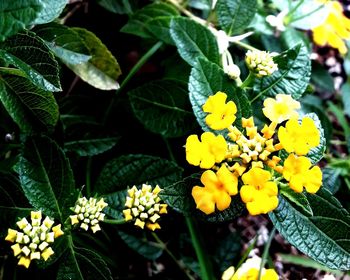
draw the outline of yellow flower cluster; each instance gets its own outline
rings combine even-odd
[[[265,51],[255,50],[248,50],[246,54],[245,60],[248,68],[258,77],[268,76],[273,74],[274,72],[278,70],[278,66],[273,60],[273,54],[269,53]]]
[[[135,186],[128,190],[128,195],[126,198],[125,206],[129,209],[122,210],[126,221],[130,221],[135,220],[135,225],[143,229],[145,226],[149,229],[153,231],[160,228],[159,222],[157,222],[161,214],[167,213],[167,204],[161,204],[160,201],[159,193],[162,189],[157,185],[153,190],[151,185],[143,184],[140,190]]]
[[[300,108],[300,104],[289,95],[279,94],[274,98],[267,98],[264,103],[263,113],[271,121],[270,125],[265,124],[261,130],[255,125],[253,117],[247,119],[242,118],[243,132],[232,124],[236,118],[225,114],[231,110],[227,110],[226,94],[219,92],[208,99],[203,108],[211,108],[210,112],[211,119],[205,123],[213,130],[221,130],[226,129],[226,140],[223,135],[216,135],[211,132],[203,132],[200,142],[197,135],[190,135],[186,142],[186,159],[191,164],[206,169],[213,169],[202,172],[201,181],[204,186],[193,186],[192,194],[198,209],[207,214],[211,214],[217,209],[221,211],[229,207],[232,196],[239,193],[250,214],[254,215],[265,214],[275,209],[278,205],[278,186],[276,182],[282,179],[286,180],[291,188],[297,192],[302,192],[305,188],[307,192],[314,193],[319,189],[322,183],[322,172],[318,166],[312,167],[310,160],[305,155],[313,148],[320,144],[320,134],[313,120],[306,116],[299,122],[299,116],[296,110]],[[289,153],[288,158],[281,165],[281,159],[277,154],[282,149]],[[238,192],[239,181],[242,186]]]
[[[343,9],[342,4],[337,1],[318,0],[317,2],[323,3],[326,7],[329,13],[325,21],[321,24],[313,29],[313,40],[317,45],[322,46],[328,44],[332,47],[338,49],[341,54],[347,54],[347,49],[346,45],[344,41],[350,39],[350,20],[343,13]]]
[[[227,269],[223,274],[221,279],[224,280],[258,280],[260,266],[261,264],[261,258],[256,256],[254,257],[249,259],[239,267],[237,271],[236,272],[233,266],[232,266]],[[279,279],[278,275],[274,269],[267,269],[263,268],[261,274],[261,280],[277,280]]]
[[[50,245],[54,242],[56,238],[64,234],[64,233],[61,229],[61,223],[53,227],[54,221],[47,216],[42,222],[42,215],[41,211],[31,211],[31,222],[24,218],[17,222],[17,226],[20,230],[16,230],[9,228],[5,240],[15,244],[11,246],[15,257],[19,259],[18,265],[28,268],[32,260],[38,260],[42,259],[46,262],[54,252]]]
[[[97,232],[97,231],[101,230],[99,222],[104,220],[105,214],[101,212],[108,205],[102,197],[98,202],[96,198],[90,198],[89,200],[85,197],[80,197],[77,201],[74,207],[70,209],[76,214],[70,216],[71,224],[74,225],[80,224],[80,228],[81,228],[87,231],[90,227],[93,233]]]

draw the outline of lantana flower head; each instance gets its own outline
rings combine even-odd
[[[28,268],[32,260],[42,260],[47,261],[54,252],[50,245],[56,241],[54,240],[65,233],[61,229],[61,224],[54,226],[54,220],[47,216],[42,222],[42,215],[41,211],[31,211],[31,222],[24,218],[17,222],[17,230],[9,228],[5,240],[15,244],[11,246],[15,257],[19,259],[18,265]]]
[[[283,174],[284,178],[289,182],[289,186],[296,192],[301,193],[305,187],[307,192],[312,193],[316,193],[322,185],[322,172],[318,166],[312,167],[311,161],[307,157],[301,156],[297,156],[293,154],[290,154],[284,163]]]
[[[224,158],[226,154],[227,148],[227,143],[222,135],[215,136],[212,132],[204,132],[201,137],[201,143],[199,140],[197,135],[192,135],[187,138],[186,145],[186,158],[189,163],[196,166],[200,166],[202,168],[209,169],[213,167],[217,163],[221,162]]]
[[[286,125],[279,128],[278,133],[278,137],[281,144],[285,150],[289,153],[295,152],[298,155],[305,155],[309,152],[311,148],[318,146],[320,142],[320,133],[316,126],[314,121],[309,117],[304,117],[300,124],[297,119],[292,119],[287,121]]]
[[[284,94],[277,94],[275,98],[265,98],[263,105],[264,105],[263,112],[266,117],[272,122],[279,124],[286,120],[293,119],[297,119],[299,115],[298,114],[297,109],[300,109],[300,102],[293,99],[290,95]]]
[[[274,72],[278,70],[278,66],[274,61],[273,59],[274,53],[270,53],[265,51],[255,50],[248,50],[245,59],[247,66],[250,70],[252,72],[258,77],[268,76],[273,74]]]
[[[316,2],[324,3],[329,12],[328,16],[324,22],[318,26],[312,29],[313,33],[313,40],[317,45],[322,46],[328,44],[332,47],[338,49],[341,54],[346,54],[347,50],[346,45],[344,41],[350,39],[350,20],[344,14],[343,8],[341,3],[337,1],[332,1],[320,0]]]
[[[157,185],[153,189],[151,185],[143,184],[141,189],[139,189],[135,186],[128,190],[128,195],[126,198],[125,207],[128,209],[122,210],[126,221],[135,221],[134,224],[139,227],[143,229],[145,226],[149,229],[153,231],[161,228],[158,222],[157,222],[161,215],[167,213],[167,204],[161,203],[161,200],[158,194],[162,189]]]
[[[218,92],[214,95],[209,97],[206,102],[203,106],[203,112],[209,113],[205,119],[206,124],[213,130],[222,130],[232,125],[236,118],[235,113],[236,115],[237,109],[236,105],[232,100],[226,103],[227,95],[222,92]]]
[[[219,170],[215,174],[212,170],[208,170],[203,173],[201,177],[201,181],[205,187],[196,186],[192,188],[192,195],[196,203],[198,209],[199,209],[206,214],[212,214],[215,210],[215,205],[220,211],[228,208],[231,202],[231,196],[238,194],[238,178],[234,174],[229,171],[225,165],[222,165]]]
[[[92,231],[94,233],[101,230],[99,222],[104,220],[105,214],[101,211],[108,205],[102,197],[99,201],[98,199],[91,197],[89,200],[85,197],[80,197],[77,201],[74,207],[70,209],[76,214],[70,216],[72,226],[73,225],[80,225],[80,227],[86,231],[90,228]]]
[[[261,262],[261,258],[256,256],[253,257],[248,259],[235,271],[233,267],[229,267],[223,274],[222,276],[222,280],[258,280],[258,278]],[[277,280],[279,279],[278,275],[274,269],[267,269],[263,268],[261,272],[261,280]]]

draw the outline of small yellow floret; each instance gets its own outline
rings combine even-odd
[[[24,256],[20,258],[18,264],[19,265],[23,266],[27,268],[29,268],[29,266],[31,262],[31,261],[30,257],[24,257]]]
[[[9,228],[8,231],[8,233],[6,237],[5,238],[6,241],[15,242],[17,234],[17,231]]]
[[[52,228],[52,230],[54,233],[54,238],[56,238],[60,236],[64,235],[64,233],[61,228],[61,224],[57,225]]]

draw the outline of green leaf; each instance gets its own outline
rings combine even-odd
[[[9,228],[15,229],[15,224],[23,217],[27,217],[30,215],[30,211],[32,211],[35,209],[28,208],[24,208],[12,206],[0,206],[0,221],[1,225],[0,232],[0,238],[3,239],[7,234],[8,227]]]
[[[0,1],[0,16],[1,20],[0,29],[0,42],[22,30],[31,25],[33,21],[41,10],[40,0],[17,0],[15,1]]]
[[[118,14],[129,14],[133,13],[134,7],[135,4],[137,0],[123,0],[119,1],[113,0],[98,0],[97,3],[109,11]]]
[[[48,23],[59,17],[65,7],[68,3],[70,1],[66,0],[53,0],[55,1],[49,0],[39,0],[40,4],[41,4],[42,8],[38,15],[33,23],[34,25]]]
[[[324,135],[324,131],[322,127],[321,123],[317,115],[313,113],[308,113],[310,114],[307,114],[303,117],[309,117],[314,120],[314,122],[316,126],[320,133],[320,143],[317,147],[310,149],[309,153],[306,155],[311,161],[314,164],[318,163],[323,157],[326,149],[326,139]]]
[[[120,31],[131,34],[145,38],[153,37],[152,33],[150,33],[146,26],[146,23],[151,20],[156,19],[159,17],[175,16],[179,15],[178,11],[172,6],[164,3],[152,3],[135,12],[132,16],[128,22]]]
[[[237,34],[241,33],[249,24],[252,20],[257,10],[257,0],[238,0],[234,1],[228,0],[218,0],[216,4],[215,9],[217,13],[219,23],[221,27],[225,30],[228,35]]]
[[[306,216],[295,208],[285,199],[281,195],[279,198],[279,204],[278,208],[269,214],[272,221],[282,236],[295,247],[308,256],[332,269],[346,270],[350,270],[350,241],[349,237],[350,227],[350,218],[349,214],[332,195],[326,189],[322,189],[316,194],[307,194],[307,199],[313,211],[313,216]]]
[[[299,44],[275,57],[274,60],[278,65],[278,71],[274,72],[272,75],[264,77],[260,79],[255,79],[254,88],[255,94],[262,97],[267,96],[273,97],[279,93],[290,94],[295,99],[299,99],[304,92],[309,82],[311,73],[311,65],[308,51],[304,45]]]
[[[155,260],[162,255],[163,251],[163,250],[160,246],[156,246],[156,243],[152,243],[150,242],[145,238],[138,238],[132,235],[130,235],[124,232],[119,230],[118,233],[119,235],[126,244],[132,249],[144,257],[150,260]]]
[[[350,138],[350,127],[347,120],[345,114],[344,116],[343,110],[330,101],[326,104],[329,106],[329,110],[334,114],[337,120],[341,126],[344,131],[345,135],[345,138],[348,139]]]
[[[345,83],[341,88],[341,96],[344,107],[344,113],[348,116],[350,117],[350,83]]]
[[[13,65],[22,70],[25,74],[27,78],[37,86],[45,90],[52,91],[62,91],[59,76],[58,64],[54,56],[46,45],[44,41],[32,32],[27,31],[23,31],[10,38],[0,45],[0,57],[8,63]]]
[[[179,81],[167,79],[163,80],[153,81],[135,89],[129,92],[129,96],[132,108],[137,119],[149,130],[167,137],[179,137],[187,134],[197,126],[191,109],[191,105],[188,99],[188,95],[187,84]]]
[[[52,93],[38,88],[28,81],[26,78],[13,76],[5,76],[0,79],[0,99],[6,109],[15,122],[16,122],[21,129],[23,133],[31,133],[35,131],[49,131],[53,129],[57,122],[59,117],[58,106]]]
[[[118,89],[119,85],[117,81],[118,78],[121,74],[121,70],[119,65],[116,59],[102,42],[91,32],[85,29],[81,28],[72,28],[70,29],[77,33],[87,47],[92,57],[88,62],[77,64],[66,63],[67,66],[77,75],[83,80],[89,84],[99,89],[104,90],[109,90]]]
[[[77,33],[70,28],[60,24],[54,23],[49,23],[51,24],[41,25],[35,29],[35,33],[43,39],[54,54],[59,58],[65,63],[74,64],[78,64],[86,62],[91,58],[90,53],[84,42]]]
[[[74,152],[78,154],[80,156],[92,156],[97,155],[109,150],[114,147],[117,143],[119,139],[119,137],[115,137],[113,138],[103,138],[97,139],[79,140],[66,142],[64,146],[65,151]]]
[[[174,45],[174,43],[170,35],[170,26],[171,20],[175,17],[173,16],[158,16],[150,19],[145,22],[145,29],[155,38],[168,44],[173,45]]]
[[[57,280],[94,280],[98,279],[105,280],[113,280],[111,273],[104,260],[96,253],[88,249],[78,248],[73,245],[72,237],[68,236],[66,240],[66,247],[67,249],[64,255],[62,256],[57,275]]]
[[[293,204],[295,208],[299,210],[299,211],[307,216],[311,216],[312,214],[312,210],[308,201],[306,197],[303,193],[297,193],[293,190],[292,190],[288,185],[280,189],[280,194],[289,201],[289,203]]]
[[[292,48],[296,45],[300,44],[304,44],[307,48],[308,52],[311,53],[312,49],[312,45],[309,38],[306,33],[293,28],[287,27],[285,31],[283,31],[280,38],[276,38],[273,34],[273,38],[275,38],[278,40],[282,41],[284,49],[288,49]]]
[[[220,61],[220,57],[218,49],[217,41],[213,33],[206,27],[190,19],[182,17],[172,19],[170,26],[170,34],[177,48],[180,55],[186,62],[192,66],[195,66],[198,58],[206,58],[210,61],[219,64]]]
[[[42,137],[38,138],[28,138],[24,145],[18,165],[18,171],[22,188],[31,205],[38,210],[42,210],[45,215],[58,219],[63,223],[71,213],[69,207],[74,206],[78,194],[76,190],[72,171],[69,162],[61,148],[52,140],[47,137]]]
[[[334,194],[339,190],[340,186],[340,178],[341,170],[337,168],[327,167],[326,167],[322,169],[322,172],[323,176],[322,181],[323,187],[325,188],[333,194]]]
[[[251,106],[244,92],[240,89],[236,87],[234,81],[227,76],[219,66],[202,58],[200,58],[192,69],[189,81],[190,102],[191,101],[193,110],[198,122],[204,131],[210,131],[227,135],[227,130],[218,131],[214,131],[209,128],[205,122],[205,118],[207,114],[203,111],[202,107],[209,97],[219,91],[225,92],[228,96],[227,101],[231,100],[234,101],[237,107],[236,119],[234,125],[241,129],[241,121],[242,117],[248,118],[252,115]]]
[[[124,215],[122,212],[125,208],[125,203],[127,194],[127,190],[124,190],[112,193],[111,193],[107,195],[103,196],[105,202],[109,204],[108,205],[104,210],[104,214],[105,212],[106,214],[114,219],[119,220],[124,219]]]
[[[328,92],[334,92],[335,88],[334,87],[334,82],[333,78],[329,72],[319,63],[313,61],[312,66],[311,82],[315,84],[320,90]]]
[[[196,216],[201,219],[211,222],[222,222],[231,220],[235,218],[241,214],[244,208],[244,206],[239,196],[240,195],[233,196],[231,202],[230,207],[223,211],[216,210],[214,214],[207,215],[200,211],[196,209],[195,203],[191,193],[194,186],[200,186],[202,185],[199,179],[199,174],[194,174],[194,175],[187,177],[183,180],[166,187],[163,190],[159,195],[163,201],[175,210],[187,216]]]
[[[173,162],[157,157],[145,155],[125,155],[108,162],[103,168],[96,182],[95,191],[101,194],[105,194],[124,189],[128,186],[139,185],[145,183],[155,186],[157,183],[162,189],[168,185],[177,181],[181,176],[183,170]]]

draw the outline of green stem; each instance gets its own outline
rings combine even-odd
[[[118,225],[119,224],[124,224],[128,222],[124,220],[126,219],[112,220],[114,219],[104,219],[103,222],[109,224],[114,224]]]
[[[264,250],[262,256],[260,267],[259,269],[258,280],[262,279],[261,278],[262,269],[264,268],[266,261],[266,260],[268,256],[270,246],[276,231],[276,228],[274,227],[269,236],[267,243],[265,245]]]
[[[88,197],[90,196],[91,192],[91,175],[92,161],[92,157],[88,157],[87,161],[86,172],[86,193]]]
[[[255,75],[251,72],[249,72],[249,75],[247,77],[240,86],[241,88],[245,88],[250,86],[254,81],[255,79]]]
[[[285,18],[285,20],[286,24],[290,23],[290,21],[294,12],[303,4],[304,0],[300,0],[298,4],[293,8],[289,11]]]
[[[232,41],[232,43],[237,45],[238,46],[242,47],[242,48],[254,51],[258,50],[258,49],[251,46],[247,44],[240,41]]]
[[[14,75],[22,77],[26,77],[26,76],[23,71],[15,68],[4,67],[0,67],[0,72],[6,74]]]
[[[152,232],[152,235],[157,242],[161,245],[161,249],[162,247],[166,252],[174,261],[179,267],[186,275],[190,280],[195,280],[195,278],[191,275],[190,274],[187,269],[186,269],[182,263],[181,264],[169,249],[168,249],[166,245],[158,236],[155,232]]]
[[[244,254],[238,263],[236,267],[236,270],[240,267],[247,258],[252,249],[255,247],[257,240],[257,236],[255,236],[255,237],[251,243],[248,247]]]
[[[201,271],[201,279],[204,280],[211,280],[215,279],[210,261],[208,260],[209,256],[205,251],[204,248],[202,240],[200,239],[201,237],[198,231],[197,226],[192,218],[188,216],[189,217],[185,217],[187,226],[189,230],[191,237],[192,242],[198,259]]]

